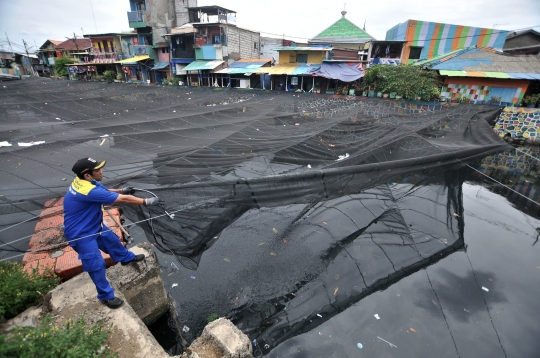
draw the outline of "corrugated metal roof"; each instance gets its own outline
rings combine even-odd
[[[273,50],[278,51],[329,51],[334,49],[331,47],[309,47],[289,46],[281,46],[273,49]]]
[[[287,64],[281,64],[283,65],[278,65],[274,67],[262,67],[257,70],[254,71],[254,73],[263,73],[273,75],[278,75],[289,74],[293,72],[298,66],[298,64],[291,65]]]
[[[151,58],[147,55],[143,55],[141,56],[137,56],[119,61],[115,62],[119,64],[135,63],[139,61],[145,60]]]
[[[344,16],[337,21],[326,29],[309,41],[312,42],[317,42],[317,40],[339,39],[343,40],[347,39],[343,42],[357,42],[354,40],[358,40],[364,42],[373,38],[364,30],[347,19]]]
[[[151,69],[154,70],[158,70],[163,69],[169,66],[169,62],[159,62]]]
[[[439,73],[444,76],[457,77],[479,77],[488,78],[511,79],[540,80],[540,74],[530,73],[515,73],[493,72],[464,71],[440,70]]]
[[[224,63],[224,61],[218,60],[212,60],[210,61],[195,61],[191,63],[182,69],[184,71],[209,70],[210,70],[214,69]]]
[[[317,65],[301,65],[295,68],[291,75],[303,75],[307,74],[313,70],[320,68],[321,65],[319,64],[315,64]]]

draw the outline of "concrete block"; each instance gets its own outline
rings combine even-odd
[[[57,320],[64,321],[69,318],[78,319],[85,313],[88,323],[104,322],[106,326],[112,325],[112,331],[107,344],[114,352],[118,352],[119,357],[133,358],[146,357],[166,358],[170,357],[159,344],[135,311],[130,305],[128,299],[123,293],[122,289],[115,289],[115,295],[126,302],[119,309],[110,309],[96,299],[97,292],[94,285],[87,273],[83,273],[58,286],[46,295],[43,311],[59,316]],[[109,278],[113,280],[120,279],[125,292],[136,302],[142,298],[137,293],[137,284],[128,282],[130,277],[145,288],[140,291],[145,291],[147,296],[149,289],[164,290],[162,282],[161,287],[156,283],[161,281],[149,273],[156,274],[160,278],[158,261],[147,243],[130,249],[136,253],[145,253],[147,257],[146,261],[125,266],[117,265],[107,270]],[[153,311],[149,308],[156,302],[154,298],[146,303],[141,311]],[[117,271],[109,275],[111,270]]]
[[[164,286],[159,264],[157,257],[151,248],[149,244],[145,242],[129,249],[136,254],[145,254],[145,260],[144,261],[123,266],[119,264],[109,268],[106,275],[116,291],[121,291],[129,304],[137,314],[140,319],[147,325],[152,323],[169,310],[169,300]]]
[[[189,349],[201,357],[210,358],[216,357],[231,358],[249,358],[253,357],[252,347],[249,338],[233,325],[228,319],[221,318],[208,324],[204,329],[202,335],[193,342]]]

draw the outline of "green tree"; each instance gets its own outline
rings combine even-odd
[[[57,76],[67,76],[68,74],[67,67],[65,67],[69,64],[75,63],[76,61],[75,59],[68,57],[61,57],[55,59],[55,63],[53,66],[53,68]]]
[[[7,261],[8,262],[0,262],[0,319],[4,318],[7,319],[14,317],[32,305],[38,304],[41,297],[59,284],[60,279],[50,272],[39,274],[36,269],[31,273],[26,272],[20,263]]]
[[[424,70],[417,66],[407,65],[402,64],[397,66],[389,65],[376,65],[367,69],[363,80],[365,90],[369,87],[370,89],[387,93],[393,92],[404,98],[416,100],[419,97],[424,100],[428,100],[432,98],[438,98],[440,95],[440,89],[441,83],[435,71],[428,70]]]

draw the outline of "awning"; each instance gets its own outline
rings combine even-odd
[[[240,62],[238,61],[231,64],[229,68],[222,69],[214,72],[220,74],[250,74],[254,72],[266,64],[270,62],[270,60],[264,60],[259,62],[251,61],[252,62],[244,61]]]
[[[120,64],[135,63],[139,61],[146,60],[150,58],[151,57],[147,55],[143,55],[141,56],[137,56],[130,58],[118,61],[116,63]]]
[[[210,61],[195,61],[191,63],[182,69],[184,71],[189,71],[206,70],[210,70],[214,69],[224,63],[224,61],[218,60],[214,60]]]
[[[262,67],[257,70],[254,71],[254,73],[257,73],[273,75],[284,75],[292,73],[298,66],[298,64],[281,64],[283,65],[279,65],[272,67]]]
[[[159,62],[150,70],[158,70],[163,69],[169,66],[169,62]]]
[[[311,71],[311,74],[331,79],[338,79],[344,82],[352,82],[364,76],[364,72],[361,68],[361,63],[330,62],[323,62],[320,68],[315,70]]]
[[[538,80],[540,80],[540,73],[515,73],[493,72],[467,71],[445,70],[439,70],[440,75],[452,77],[478,77],[487,78],[510,79]]]

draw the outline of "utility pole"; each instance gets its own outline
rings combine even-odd
[[[32,61],[29,55],[27,45],[24,39],[22,40],[24,45],[27,56],[28,61],[30,66],[31,72],[33,76],[36,76],[33,68]]]
[[[5,33],[6,35],[6,37],[9,45],[11,49],[11,52],[14,53],[11,43],[8,37],[7,32]]]

